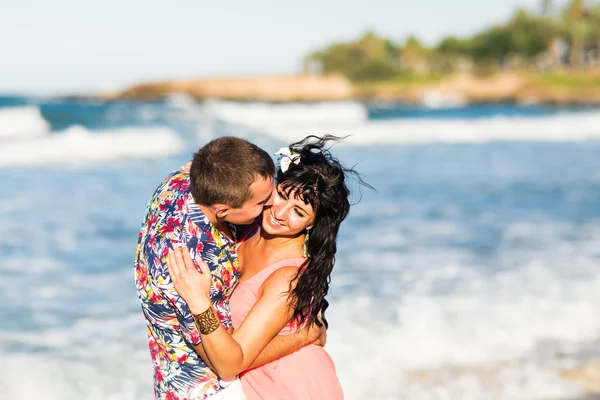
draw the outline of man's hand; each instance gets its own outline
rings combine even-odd
[[[188,173],[190,172],[190,170],[192,162],[189,162],[180,168],[180,171]]]
[[[327,337],[327,328],[319,316],[319,321],[321,324],[320,328],[316,323],[309,326],[311,327],[304,327],[303,330],[307,337],[308,344],[314,344],[323,347],[325,346]]]
[[[325,325],[319,317],[322,326],[320,327],[315,324],[311,324],[310,327],[305,326],[294,334],[286,335],[276,335],[266,348],[260,354],[254,362],[250,365],[249,369],[258,367],[293,353],[306,346],[313,344],[323,347],[326,343],[327,333],[327,329]]]

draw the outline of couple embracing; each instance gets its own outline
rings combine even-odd
[[[180,400],[270,399],[335,400],[344,398],[332,360],[324,349],[327,323],[322,315],[328,304],[325,300],[335,259],[338,229],[350,210],[348,180],[350,174],[363,183],[356,172],[343,166],[329,151],[329,143],[340,140],[329,135],[322,137],[310,136],[279,151],[280,161],[277,169],[270,155],[255,145],[241,138],[223,137],[211,141],[194,154],[192,161],[170,175],[159,185],[148,205],[147,214],[139,235],[135,263],[136,287],[147,323],[148,340],[154,369],[154,388],[157,399]]]

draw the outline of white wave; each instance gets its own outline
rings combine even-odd
[[[450,93],[446,94],[438,91],[433,90],[429,90],[424,93],[422,97],[422,104],[428,108],[435,109],[443,108],[460,107],[465,107],[468,103],[467,99],[462,95],[458,93]]]
[[[454,143],[474,143],[505,140],[514,141],[577,141],[600,138],[600,113],[558,115],[541,118],[513,117],[500,117],[472,120],[412,120],[372,122],[341,133],[352,135],[351,142],[356,144],[417,143],[443,142]]]
[[[110,318],[103,316],[97,316],[77,321],[72,327],[58,327],[43,331],[44,340],[35,340],[33,332],[0,332],[0,343],[4,351],[0,353],[3,361],[0,365],[0,385],[4,398],[61,400],[82,399],[120,399],[127,400],[152,398],[152,366],[146,344],[143,317],[137,313],[134,317],[122,316]],[[19,350],[31,346],[46,349],[42,352],[10,352],[9,349]],[[35,386],[29,383],[36,382]]]
[[[193,97],[188,94],[180,92],[181,93],[174,93],[169,95],[166,99],[166,104],[174,108],[186,110],[196,107],[198,103],[196,101]]]
[[[544,117],[496,117],[477,119],[422,119],[368,120],[366,108],[357,102],[305,104],[279,104],[257,103],[211,102],[205,106],[208,115],[218,120],[244,127],[253,132],[263,133],[286,142],[297,141],[310,134],[320,135],[327,133],[341,136],[352,135],[346,143],[354,145],[445,143],[479,143],[493,141],[580,141],[600,138],[600,112],[563,113]]]
[[[3,398],[11,398],[25,400],[41,399],[50,400],[72,400],[83,399],[94,400],[107,399],[132,400],[153,398],[151,368],[141,368],[147,365],[151,365],[149,360],[142,364],[131,362],[123,362],[118,355],[108,356],[102,352],[98,352],[97,356],[86,359],[65,359],[54,355],[32,354],[2,355],[3,362],[0,368],[2,375],[0,382],[3,392]],[[122,349],[123,354],[131,354],[131,349]]]
[[[576,351],[578,343],[592,343],[600,337],[600,324],[597,317],[600,298],[600,279],[564,283],[543,265],[531,265],[517,272],[507,273],[491,280],[475,279],[460,294],[446,295],[407,294],[397,306],[395,317],[381,315],[381,309],[389,306],[370,296],[358,296],[332,304],[329,311],[330,333],[328,345],[344,387],[350,389],[348,399],[375,398],[392,398],[401,392],[409,398],[439,398],[432,395],[433,387],[447,398],[475,399],[512,398],[517,393],[526,398],[570,398],[574,396],[572,384],[560,378],[560,371],[567,369],[566,362],[576,365],[586,356]],[[461,268],[450,266],[435,273],[439,281],[466,274]],[[458,384],[459,379],[472,381],[467,386]],[[436,278],[430,277],[428,284],[434,285]],[[421,382],[416,376],[426,377]],[[489,381],[498,381],[491,387]],[[379,382],[374,389],[372,382]]]
[[[600,276],[596,273],[600,265],[595,255],[600,231],[597,227],[538,220],[507,225],[495,259],[506,261],[506,267],[493,271],[481,266],[473,267],[456,261],[463,259],[444,249],[435,257],[436,249],[427,247],[399,253],[379,242],[375,245],[371,238],[389,234],[380,227],[361,230],[347,247],[353,250],[352,257],[342,254],[336,267],[338,273],[333,279],[332,292],[351,294],[332,301],[328,313],[331,330],[328,345],[344,387],[352,389],[350,398],[392,398],[401,392],[407,398],[430,399],[492,399],[577,398],[582,395],[581,388],[561,378],[561,372],[584,364],[600,339]],[[534,251],[521,262],[515,247],[522,239],[536,237],[540,251]],[[417,227],[425,237],[437,233],[437,224],[420,220]],[[579,238],[575,243],[564,239],[565,235]],[[407,238],[397,237],[395,242],[405,242]]]
[[[169,128],[125,128],[116,130],[92,132],[80,126],[72,126],[64,131],[49,135],[39,139],[4,142],[0,148],[0,167],[51,164],[74,164],[98,162],[120,159],[160,157],[177,154],[183,150],[183,144],[177,135]]]
[[[256,102],[246,103],[210,100],[204,103],[203,107],[209,116],[222,121],[252,128],[261,129],[268,127],[288,127],[309,128],[315,126],[351,126],[365,122],[368,118],[367,110],[363,105],[357,102],[336,102],[277,104]]]
[[[24,138],[43,136],[49,131],[49,124],[43,117],[38,107],[34,106],[26,106],[20,107],[0,108],[0,139],[11,138]]]

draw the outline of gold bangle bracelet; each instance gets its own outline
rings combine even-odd
[[[219,327],[220,323],[211,305],[207,310],[199,314],[193,316],[194,322],[196,327],[201,334],[207,335],[215,331]]]

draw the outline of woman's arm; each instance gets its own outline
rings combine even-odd
[[[288,304],[289,295],[283,294],[289,290],[289,281],[295,277],[298,270],[294,267],[284,267],[274,272],[264,283],[257,302],[253,307],[239,328],[230,336],[222,327],[217,331],[207,335],[202,335],[202,343],[208,356],[221,376],[234,376],[247,369],[268,344],[281,330],[291,318],[293,313]]]
[[[296,276],[297,267],[284,267],[274,272],[264,283],[259,292],[259,298],[241,326],[231,335],[221,326],[212,307],[209,294],[211,279],[210,270],[206,264],[199,262],[201,273],[197,271],[186,249],[176,249],[174,254],[169,255],[169,271],[175,287],[186,302],[197,320],[202,340],[202,345],[217,373],[224,378],[234,376],[250,367],[260,353],[292,317],[293,311],[289,304],[289,283]]]

